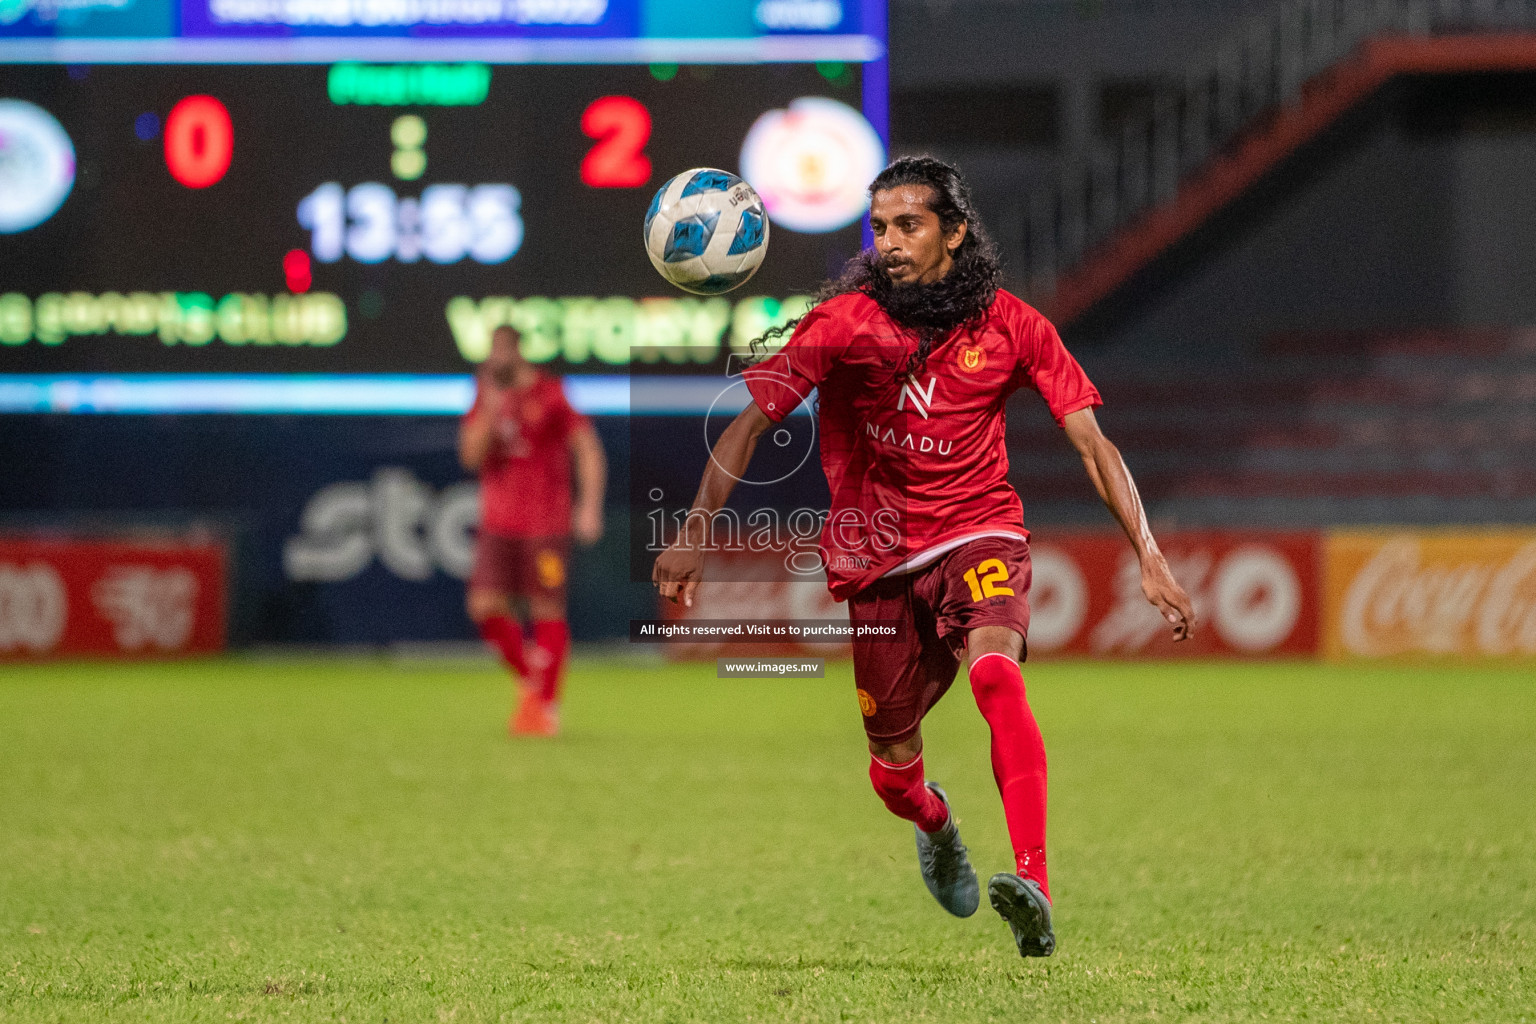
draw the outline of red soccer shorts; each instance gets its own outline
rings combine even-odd
[[[477,539],[472,574],[469,582],[470,588],[517,596],[563,598],[565,594],[570,542],[569,537],[514,538],[481,531]]]
[[[1027,637],[1031,567],[1028,543],[1021,538],[986,537],[964,544],[914,572],[881,578],[858,592],[848,602],[852,625],[878,621],[897,626],[896,637],[853,638],[854,674],[859,704],[868,738],[882,744],[898,743],[914,735],[922,719],[951,686],[963,657],[968,631],[983,626],[1006,626]]]

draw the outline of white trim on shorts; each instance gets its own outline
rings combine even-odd
[[[990,530],[968,534],[946,541],[915,554],[899,565],[883,574],[880,578],[884,578],[911,572],[929,564],[953,549],[978,539],[993,537],[1024,540],[1017,532]]]

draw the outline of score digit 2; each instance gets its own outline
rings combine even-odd
[[[586,136],[599,140],[583,159],[580,172],[582,181],[589,186],[601,188],[625,188],[642,186],[651,178],[651,160],[642,152],[650,137],[652,124],[650,113],[643,104],[629,96],[606,96],[593,101],[583,113],[581,127]]]

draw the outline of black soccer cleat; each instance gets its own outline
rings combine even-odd
[[[990,903],[1009,926],[1021,957],[1048,957],[1054,952],[1056,944],[1052,925],[1051,904],[1036,881],[1013,874],[999,873],[991,878],[988,885]]]
[[[927,889],[945,910],[958,917],[968,917],[975,913],[979,905],[979,886],[976,874],[967,857],[967,848],[962,844],[952,811],[943,828],[936,833],[928,833],[915,826],[916,842],[920,869]],[[924,784],[948,807],[947,797],[938,785],[930,781]]]

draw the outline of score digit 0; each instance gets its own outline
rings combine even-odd
[[[233,146],[233,128],[227,109],[218,99],[204,94],[185,97],[173,107],[166,121],[164,136],[164,150],[167,167],[175,180],[187,187],[197,189],[207,188],[224,178],[231,161]]]

